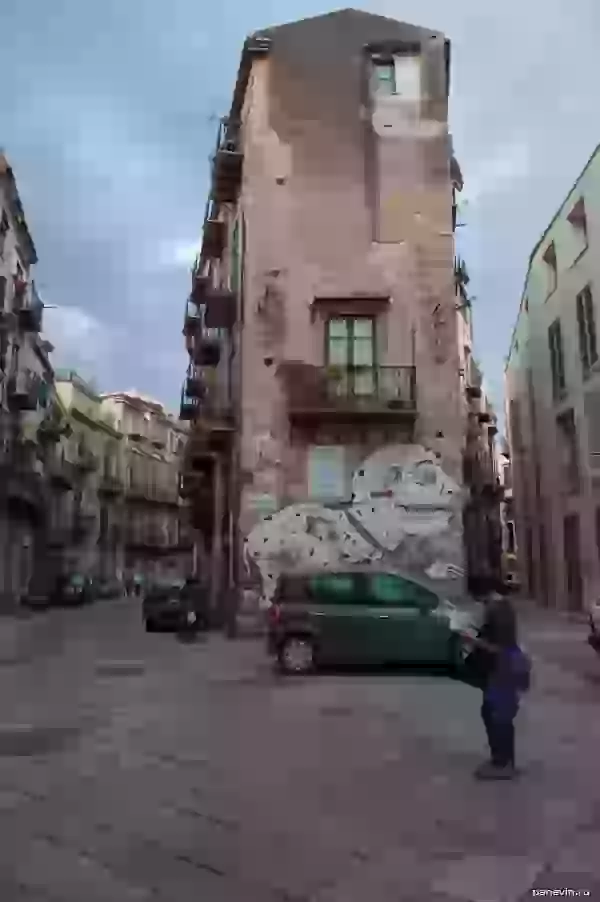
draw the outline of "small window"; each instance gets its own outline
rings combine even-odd
[[[580,356],[584,377],[588,375],[591,367],[597,362],[598,358],[593,298],[589,284],[576,297]]]
[[[311,598],[319,603],[334,604],[352,604],[357,603],[359,594],[356,575],[350,573],[346,574],[337,574],[331,573],[312,577],[309,581],[309,590]]]
[[[395,93],[400,96],[403,100],[415,102],[419,101],[421,97],[421,60],[418,55],[410,54],[402,54],[395,57],[394,61],[395,77]]]
[[[578,494],[580,490],[580,476],[578,439],[574,411],[570,410],[557,417],[557,447],[558,461],[561,478],[561,488],[569,494]]]
[[[394,61],[391,59],[387,61],[375,61],[373,68],[373,93],[380,95],[394,95],[396,92],[396,78]]]
[[[4,210],[0,222],[0,257],[2,257],[4,253],[5,244],[6,238],[9,228],[9,224],[8,219]]]
[[[552,388],[554,400],[558,400],[565,393],[566,387],[562,335],[561,324],[559,318],[551,324],[548,330],[548,340],[550,356],[550,362],[552,378]]]
[[[584,199],[580,197],[568,215],[567,219],[573,230],[573,236],[576,242],[575,253],[575,260],[588,248],[588,241],[587,220]]]
[[[405,579],[394,574],[387,574],[383,573],[370,575],[370,596],[373,602],[378,605],[396,605],[417,608],[437,606],[437,597],[426,589],[418,584]]]
[[[546,249],[542,258],[546,266],[546,295],[549,296],[557,289],[557,263],[556,250],[554,242],[551,242]]]

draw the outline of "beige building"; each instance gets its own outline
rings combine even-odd
[[[187,506],[180,495],[180,472],[186,437],[186,428],[167,413],[162,405],[134,391],[102,395],[102,410],[110,413],[124,438],[125,505],[124,536],[125,569],[129,573],[139,573],[149,578],[164,573],[171,573],[186,576],[193,572],[193,546]]]
[[[123,568],[124,466],[123,437],[109,412],[103,410],[101,398],[95,389],[73,371],[57,371],[56,376],[56,391],[69,426],[54,449],[50,478],[55,490],[52,495],[51,514],[53,526],[50,537],[51,544],[62,551],[59,556],[62,568],[79,570],[101,580],[114,580],[120,577]]]
[[[506,365],[506,395],[516,530],[523,580],[531,596],[543,604],[576,610],[600,590],[600,369],[596,336],[597,296],[600,291],[600,147],[596,149],[531,254],[519,312]]]
[[[442,33],[349,9],[255,33],[244,45],[229,115],[221,125],[214,157],[202,242],[183,328],[191,362],[182,394],[181,417],[192,422],[182,491],[193,499],[193,519],[212,558],[213,597],[229,597],[225,590],[254,586],[267,604],[280,569],[320,561],[326,566],[347,560],[384,560],[390,565],[436,577],[448,592],[462,591],[464,571],[462,511],[468,369],[464,363],[464,317],[458,310],[454,269],[455,192],[462,184],[447,128],[451,45]]]

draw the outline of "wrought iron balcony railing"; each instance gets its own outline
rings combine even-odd
[[[42,328],[43,310],[44,306],[42,301],[37,292],[34,281],[29,282],[15,277],[14,284],[13,310],[18,318],[19,326],[23,331],[32,332],[40,332]]]
[[[219,125],[216,148],[213,166],[213,178],[212,191],[214,199],[219,203],[233,203],[237,198],[242,178],[243,155],[241,145],[239,129],[226,120],[222,120]]]
[[[371,416],[395,419],[399,417],[415,417],[417,410],[416,371],[414,366],[332,367],[313,367],[301,364],[285,374],[289,416],[316,415],[332,415]]]

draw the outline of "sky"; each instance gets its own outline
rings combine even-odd
[[[0,142],[12,164],[39,258],[35,277],[46,305],[45,333],[55,345],[55,365],[73,367],[106,391],[135,388],[177,410],[187,360],[181,334],[185,302],[190,286],[190,268],[198,246],[207,192],[208,161],[214,146],[218,116],[228,111],[244,36],[260,28],[330,11],[332,7],[310,0],[220,0],[220,4],[188,0],[0,0]],[[373,0],[358,8],[445,32],[452,41],[451,131],[465,181],[458,244],[471,275],[476,355],[484,367],[486,386],[497,406],[502,404],[503,368],[531,250],[600,139],[600,3],[596,0],[509,0],[493,5],[476,0]]]

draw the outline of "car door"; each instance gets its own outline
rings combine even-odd
[[[370,618],[369,633],[373,652],[383,661],[412,661],[418,659],[416,647],[418,643],[419,621],[421,610],[406,580],[394,574],[386,573],[373,573],[368,576],[368,599]]]
[[[311,618],[321,657],[327,660],[353,660],[362,657],[364,653],[361,630],[362,594],[360,581],[361,575],[347,572],[331,573],[324,572],[308,577],[307,588],[311,604]]]

